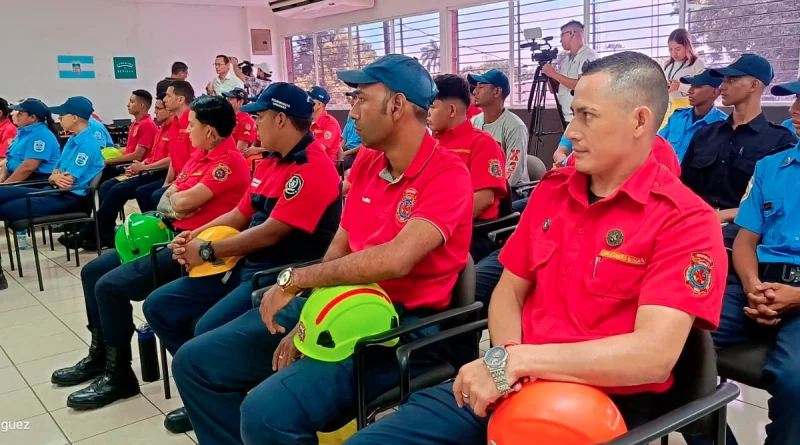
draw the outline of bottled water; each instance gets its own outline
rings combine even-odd
[[[19,249],[22,250],[27,250],[31,248],[31,247],[27,240],[27,233],[26,229],[21,231],[17,232],[18,244]]]

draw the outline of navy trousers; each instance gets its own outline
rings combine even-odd
[[[0,188],[0,221],[14,221],[24,219],[28,217],[26,197],[29,193],[38,192],[44,190],[40,188],[6,186]],[[76,211],[80,208],[81,200],[81,196],[71,193],[62,193],[35,197],[31,199],[31,216],[36,217],[61,214]]]
[[[768,403],[770,423],[766,426],[767,438],[764,445],[787,445],[800,443],[800,372],[800,347],[800,315],[797,311],[783,315],[781,323],[774,327],[762,327],[744,315],[743,308],[749,304],[740,280],[735,274],[730,274],[728,279],[725,291],[720,327],[712,335],[716,347],[722,348],[755,340],[775,340],[775,346],[764,367],[764,372],[770,383],[767,390],[771,397]],[[687,444],[692,445],[699,445],[711,443],[701,439],[687,437]],[[738,444],[728,429],[728,445]]]
[[[179,350],[173,361],[174,377],[200,443],[223,445],[317,444],[316,433],[338,425],[343,414],[354,412],[356,405],[356,389],[354,383],[354,365],[352,357],[335,364],[304,357],[277,373],[272,370],[272,356],[285,334],[270,334],[260,317],[259,309],[253,309],[231,322],[197,336]],[[372,398],[398,384],[398,372],[393,348],[378,351],[377,358],[368,361],[367,397]],[[305,298],[296,298],[276,315],[276,322],[290,331],[297,323]],[[432,357],[421,352],[412,362],[412,370],[424,370]],[[419,317],[401,315],[401,325]],[[419,335],[430,335],[439,329],[433,328]]]
[[[136,176],[120,182],[114,177],[101,184],[99,192],[100,207],[97,212],[98,225],[100,230],[101,238],[106,239],[113,237],[117,216],[129,200],[136,198],[137,189],[148,184],[161,181],[162,184],[165,175],[157,174]],[[84,239],[93,237],[94,225],[86,224],[81,232]]]
[[[163,186],[163,181],[157,181],[138,187],[135,192],[135,198],[139,207],[141,212],[154,211],[156,210],[158,202],[166,189]]]
[[[81,271],[81,276],[84,293],[89,329],[100,329],[103,333],[107,346],[120,347],[130,344],[134,330],[131,301],[143,301],[154,289],[151,259],[149,255],[122,266],[116,250],[112,250],[89,262]],[[181,274],[181,266],[172,257],[172,250],[164,249],[157,254],[157,278],[159,284],[167,283],[179,278]]]

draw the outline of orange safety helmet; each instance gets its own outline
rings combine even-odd
[[[534,443],[538,445],[592,445],[609,441],[628,431],[621,414],[611,399],[599,389],[585,385],[569,383],[542,381],[536,381],[525,385],[520,391],[500,403],[490,419],[487,437],[489,445],[525,445]]]
[[[241,256],[236,256],[232,257],[218,258],[212,263],[208,261],[193,267],[189,271],[189,276],[192,278],[204,277],[227,272],[231,270],[235,267]],[[215,226],[206,229],[198,235],[197,239],[204,241],[211,242],[218,241],[233,237],[241,232],[233,228],[225,226]]]

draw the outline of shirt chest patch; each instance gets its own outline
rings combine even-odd
[[[411,215],[412,211],[417,199],[417,190],[413,188],[409,188],[404,190],[397,208],[396,214],[397,220],[401,223],[407,222]]]

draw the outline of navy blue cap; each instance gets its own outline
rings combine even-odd
[[[319,101],[327,105],[330,101],[330,96],[328,92],[323,88],[318,86],[314,86],[308,93],[311,98]]]
[[[774,96],[781,96],[800,95],[800,80],[776,85],[771,89],[771,94]]]
[[[230,91],[222,94],[225,98],[236,98],[241,100],[247,103],[250,99],[248,95],[244,89],[240,88],[235,88]]]
[[[494,86],[502,89],[504,96],[510,95],[510,85],[508,77],[501,71],[496,69],[492,69],[481,75],[468,74],[468,79],[469,83],[474,86],[480,83],[490,84]]]
[[[681,83],[686,84],[697,86],[711,86],[718,89],[722,83],[723,79],[720,77],[715,77],[711,75],[711,70],[707,69],[701,73],[694,76],[686,76],[681,78],[680,81]]]
[[[417,59],[405,55],[395,54],[387,54],[361,70],[338,71],[337,76],[347,85],[354,88],[362,84],[368,84],[381,83],[391,90],[403,94],[410,102],[428,110],[439,92],[429,72],[421,65]]]
[[[311,119],[313,111],[313,101],[306,91],[295,85],[283,82],[275,82],[263,91],[257,100],[247,105],[242,106],[239,110],[248,113],[252,113],[270,110],[281,112],[287,115],[303,119]]]
[[[50,112],[54,114],[63,115],[71,114],[83,119],[88,120],[90,119],[94,110],[93,106],[90,100],[82,96],[70,97],[64,104],[50,108]]]
[[[41,100],[30,98],[19,104],[9,106],[11,110],[24,112],[37,117],[40,120],[45,120],[51,113],[48,107]]]
[[[726,68],[714,69],[711,70],[711,75],[715,77],[736,77],[751,76],[761,81],[765,85],[769,85],[774,77],[774,72],[769,62],[764,58],[755,54],[744,54]]]

